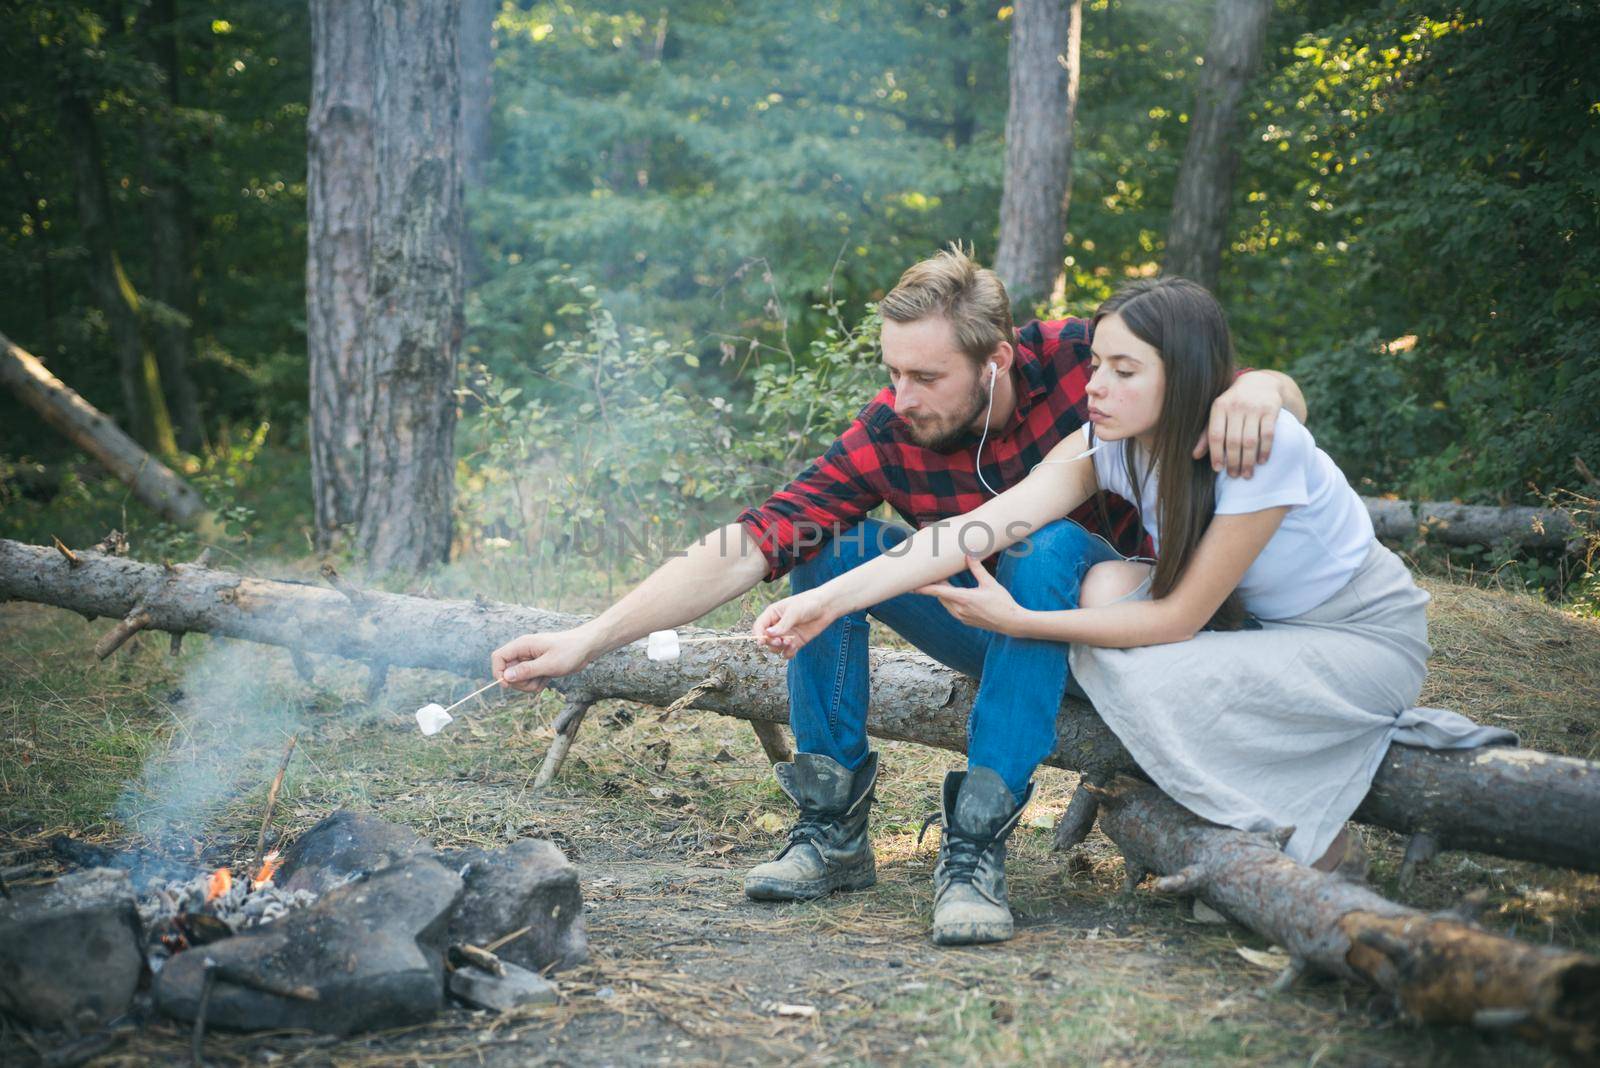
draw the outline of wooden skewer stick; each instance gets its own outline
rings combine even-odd
[[[500,684],[500,680],[494,680],[489,683],[445,708],[444,711],[449,712],[475,697]]]
[[[297,745],[298,736],[293,734],[270,787],[266,805],[259,831],[252,864],[246,877],[251,880],[255,879],[262,866],[264,854],[265,836],[272,817],[288,764]]]

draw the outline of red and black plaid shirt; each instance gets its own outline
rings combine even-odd
[[[814,556],[830,537],[855,525],[882,501],[917,528],[971,511],[990,498],[973,469],[981,435],[973,434],[955,450],[939,453],[911,442],[904,422],[894,412],[894,389],[886,386],[823,454],[760,507],[745,510],[737,519],[756,539],[768,561],[768,582]],[[1084,424],[1087,412],[1086,390],[1090,375],[1090,321],[1071,317],[1062,321],[1032,322],[1019,331],[1013,375],[1018,397],[1015,411],[1005,426],[992,428],[983,449],[983,474],[990,486],[1003,490],[1020,482],[1049,451]],[[1105,530],[1092,500],[1070,516],[1128,552],[1137,552],[1140,534],[1136,512],[1120,498],[1107,494],[1112,531]]]

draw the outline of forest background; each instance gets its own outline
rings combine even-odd
[[[782,482],[822,448],[880,383],[872,306],[908,264],[957,239],[995,257],[1006,159],[1010,6],[894,0],[835,3],[505,3],[481,6],[489,49],[483,131],[467,136],[465,324],[457,387],[454,554],[533,561],[515,595],[549,604],[545,565],[584,540],[584,524],[633,523],[633,535],[589,553],[610,588]],[[1260,63],[1243,90],[1226,244],[1215,281],[1246,364],[1290,371],[1306,390],[1318,439],[1364,493],[1503,504],[1593,498],[1600,461],[1600,160],[1600,18],[1593,4],[1566,0],[1353,3],[1281,0],[1272,7]],[[311,18],[304,3],[41,2],[0,11],[0,329],[187,476],[261,551],[303,555],[318,544],[311,526],[306,336],[307,124],[312,96]],[[1159,270],[1215,5],[1201,0],[1086,0],[1064,240],[1056,289],[1018,307],[1018,318],[1087,313],[1123,279]],[[156,554],[191,536],[142,511],[10,397],[0,396],[0,535],[87,542],[117,524]],[[1591,565],[1485,545],[1454,557],[1593,609],[1597,586]],[[145,354],[136,383],[119,367],[117,322],[95,280],[96,259],[108,262]]]

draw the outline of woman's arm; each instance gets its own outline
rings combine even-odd
[[[1289,509],[1286,505],[1251,513],[1215,516],[1179,581],[1169,595],[1158,600],[1130,601],[1097,608],[1060,611],[1035,611],[1018,608],[1017,622],[1006,631],[1017,636],[1111,648],[1127,648],[1189,640],[1211,619],[1280,526]]]
[[[1015,486],[968,513],[925,527],[895,550],[870,561],[814,589],[770,605],[754,623],[752,634],[773,648],[783,648],[790,655],[833,620],[952,575],[964,567],[968,553],[986,556],[1022,541],[1036,529],[1072,512],[1098,489],[1092,461],[1070,462],[1087,448],[1087,434],[1082,428],[1057,445],[1039,466]],[[773,640],[788,637],[799,641]]]

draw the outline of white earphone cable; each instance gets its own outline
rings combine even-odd
[[[993,497],[1000,494],[988,484],[981,470],[981,460],[982,452],[987,436],[990,427],[998,369],[991,361],[988,365],[990,374],[989,397],[985,420],[985,424],[975,458],[975,473],[980,483]]]

